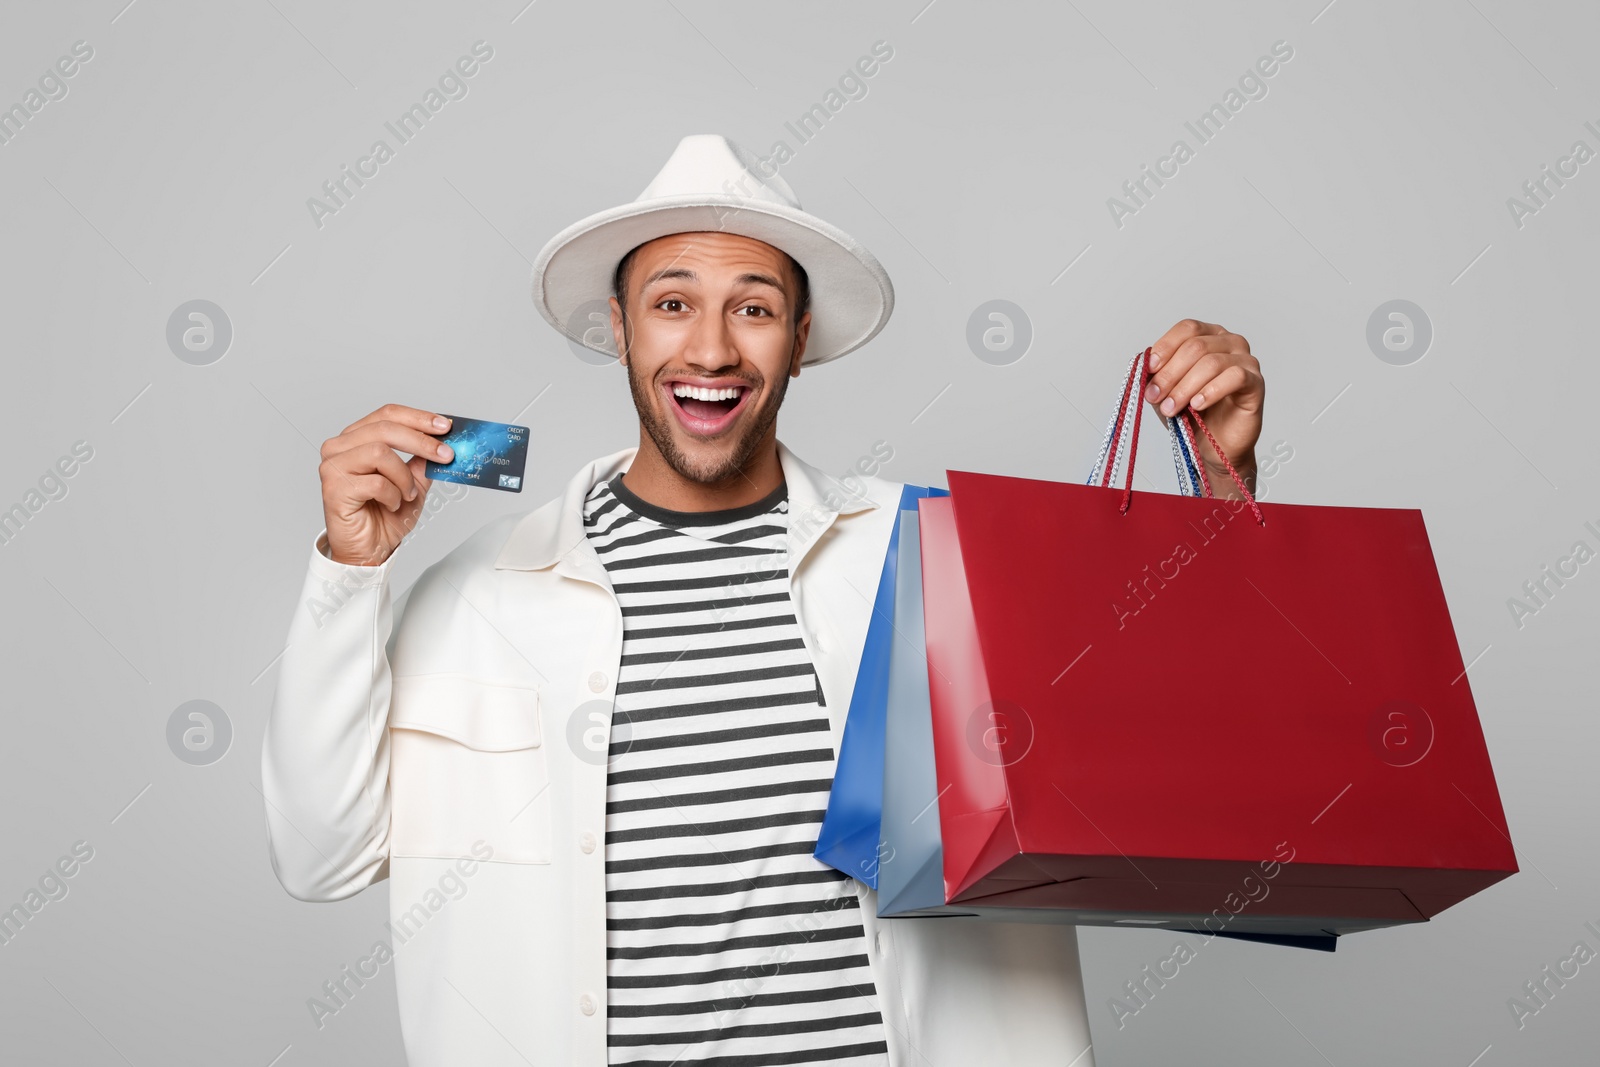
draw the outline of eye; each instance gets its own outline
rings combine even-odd
[[[678,307],[670,310],[680,310],[684,303],[676,298],[668,298],[658,303],[655,307],[660,308],[667,304],[678,305]]]
[[[766,309],[758,305],[746,305],[739,311],[754,311],[766,316],[771,317],[771,313]]]

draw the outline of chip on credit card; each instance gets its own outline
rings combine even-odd
[[[452,422],[450,429],[438,438],[453,449],[453,460],[447,464],[428,460],[424,471],[429,479],[520,493],[525,469],[529,432],[528,427],[446,415]]]

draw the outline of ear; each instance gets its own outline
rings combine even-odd
[[[611,327],[613,331],[614,343],[621,365],[627,366],[627,355],[624,325],[621,306],[616,298],[612,297],[608,300],[611,312]]]
[[[808,339],[811,320],[811,313],[808,309],[801,318],[796,331],[794,347],[791,354],[790,377],[798,377],[801,371],[802,362]]]

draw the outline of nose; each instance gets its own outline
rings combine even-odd
[[[740,356],[734,343],[733,334],[722,314],[709,314],[698,317],[689,336],[683,354],[686,362],[712,373],[739,363]]]

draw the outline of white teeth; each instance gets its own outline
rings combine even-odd
[[[673,390],[675,396],[692,398],[705,401],[729,399],[734,399],[738,397],[741,390],[736,387],[729,387],[718,389],[709,389],[696,387],[681,383],[675,383]]]

